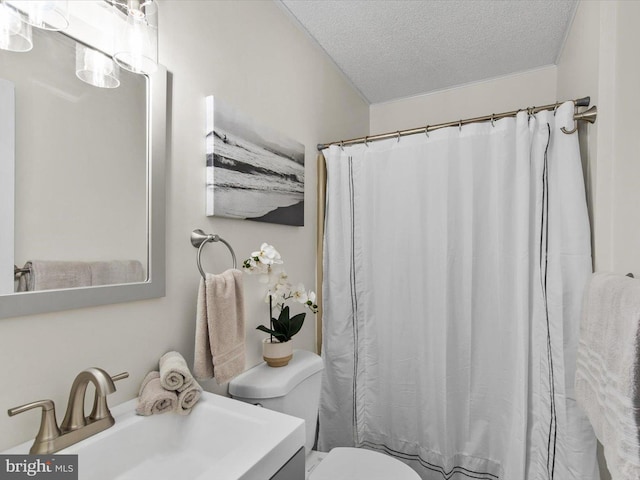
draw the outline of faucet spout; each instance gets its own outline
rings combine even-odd
[[[88,418],[90,422],[96,421],[111,417],[112,418],[106,403],[106,396],[116,391],[116,389],[113,381],[109,374],[100,368],[93,367],[85,370],[79,373],[72,384],[67,410],[64,418],[60,427],[61,431],[66,432],[74,431],[87,425],[87,419],[84,414],[84,405],[86,390],[89,382],[93,383],[95,387],[95,397],[93,410]]]

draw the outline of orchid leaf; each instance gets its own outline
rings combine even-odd
[[[278,333],[273,330],[262,325],[258,325],[257,329],[262,331],[271,335],[275,335]]]
[[[300,313],[291,318],[289,328],[289,334],[291,337],[298,333],[302,327],[303,323],[304,322],[306,313]]]

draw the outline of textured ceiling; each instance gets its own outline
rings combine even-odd
[[[370,103],[383,102],[533,69],[556,63],[577,5],[577,0],[280,0],[283,6],[317,42]]]

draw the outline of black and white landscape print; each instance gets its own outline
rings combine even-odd
[[[218,98],[209,95],[206,99],[207,111],[207,135],[206,139],[207,167],[207,215],[212,215],[299,226],[304,226],[304,145],[259,124],[234,108],[227,105]]]

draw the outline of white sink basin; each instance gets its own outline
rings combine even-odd
[[[304,420],[203,391],[202,397],[189,416],[182,416],[172,413],[143,417],[135,415],[136,398],[110,409],[117,423],[110,428],[57,453],[60,454],[79,454],[79,480],[206,480],[268,480],[305,444]],[[31,441],[3,453],[9,454],[28,453]]]

